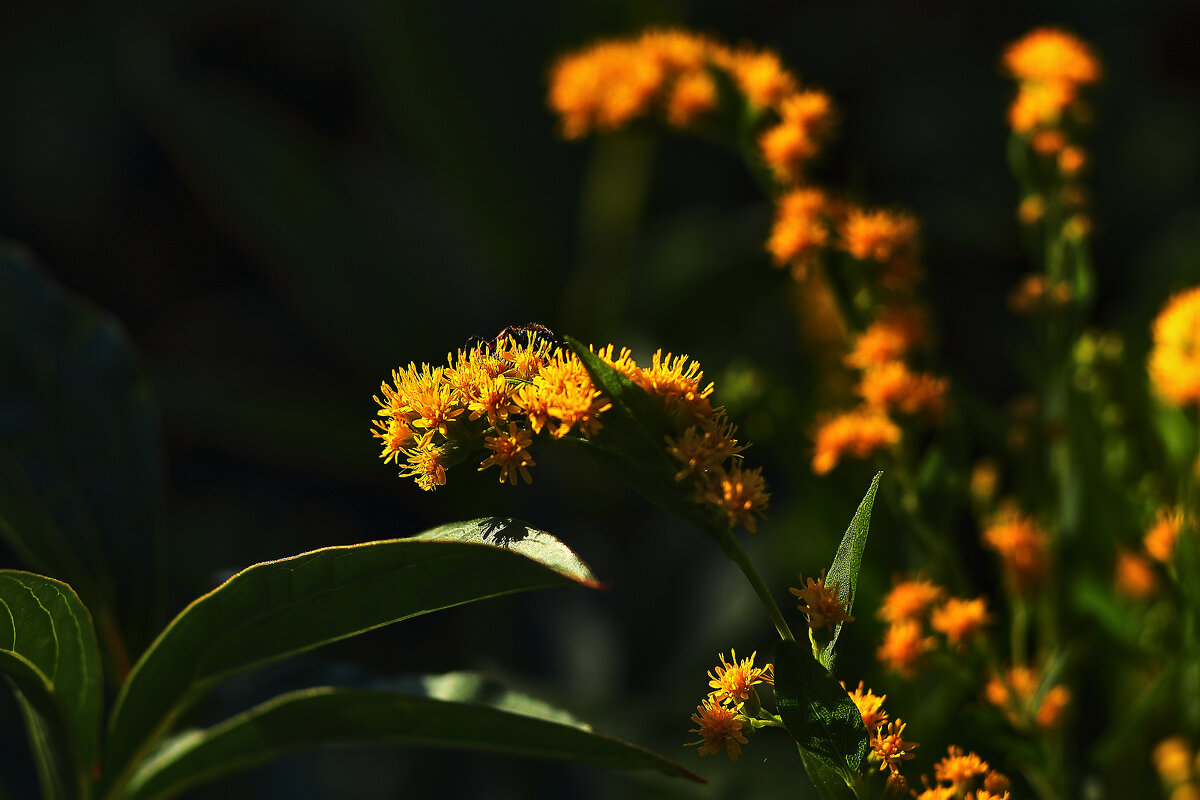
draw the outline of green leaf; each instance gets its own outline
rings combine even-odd
[[[48,678],[35,666],[22,656],[8,650],[0,650],[0,669],[15,692],[25,722],[30,744],[44,797],[54,799],[79,797],[81,772],[65,711]]]
[[[98,648],[89,613],[72,589],[61,582],[35,574],[10,570],[0,570],[0,667],[18,692],[45,793],[51,796],[76,797],[88,781],[96,755],[102,697],[102,676]]]
[[[120,325],[104,312],[67,293],[46,276],[25,251],[0,240],[0,535],[28,567],[72,584],[96,616],[108,655],[120,674],[129,668],[123,645],[112,620],[118,618],[134,626],[134,637],[149,641],[159,553],[158,524],[164,492],[161,435],[157,407],[147,378]]]
[[[815,789],[822,800],[854,800],[855,796],[853,791],[839,772],[829,767],[825,762],[810,754],[801,747],[799,750],[804,767]]]
[[[794,641],[781,641],[778,646],[774,663],[775,683],[774,688],[779,714],[787,729],[802,748],[829,768],[851,778],[859,773],[870,749],[869,737],[857,707],[846,691],[813,656],[808,648]]]
[[[605,362],[577,340],[564,335],[563,342],[580,359],[596,387],[611,401],[612,407],[602,416],[603,426],[598,435],[588,440],[562,440],[580,442],[591,456],[610,469],[653,503],[716,538],[727,528],[727,523],[710,507],[693,502],[691,485],[677,482],[674,477],[680,466],[667,452],[666,437],[678,435],[660,401]]]
[[[282,755],[315,747],[378,744],[440,747],[495,752],[507,755],[578,762],[619,769],[652,769],[672,777],[703,781],[678,764],[634,745],[592,732],[585,726],[561,721],[566,714],[511,691],[493,698],[420,696],[380,690],[321,687],[282,695],[206,730],[183,732],[167,741],[138,767],[120,797],[130,800],[147,800],[170,797],[192,786],[269,761]],[[479,676],[456,674],[428,679],[430,689],[480,686]]]
[[[191,604],[171,622],[137,664],[118,697],[109,725],[108,773],[119,784],[126,778],[135,758],[168,729],[191,702],[222,678],[311,648],[418,615],[500,595],[539,588],[577,584],[599,586],[582,562],[568,558],[550,536],[508,519],[484,519],[459,524],[459,535],[475,541],[455,541],[454,525],[434,529],[431,538],[410,538],[327,548],[249,567]]]
[[[847,613],[852,612],[857,590],[857,581],[869,530],[871,512],[882,475],[881,471],[875,475],[867,492],[855,513],[839,545],[832,563],[826,574],[826,586],[836,582],[839,588],[839,599],[845,604]],[[834,649],[842,628],[841,622],[835,627],[829,642],[813,646],[821,664],[828,670],[833,669]]]

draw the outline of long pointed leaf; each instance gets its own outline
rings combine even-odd
[[[683,767],[640,747],[589,731],[585,726],[571,725],[492,706],[377,690],[322,687],[282,695],[209,729],[184,732],[164,742],[162,747],[140,764],[120,797],[124,800],[162,800],[192,786],[251,767],[292,752],[323,746],[386,744],[480,750],[532,758],[572,761],[619,769],[652,769],[669,776],[701,780]],[[504,695],[511,707],[513,696]]]
[[[857,591],[857,580],[861,568],[862,556],[867,540],[872,509],[882,474],[878,472],[875,476],[867,492],[856,511],[839,545],[832,563],[826,574],[826,585],[838,584],[840,600],[845,604],[847,613],[852,611]],[[833,669],[834,649],[842,628],[842,623],[837,623],[829,642],[815,647],[817,658],[826,669]]]
[[[562,550],[548,545],[553,538],[510,520],[490,519],[461,523],[463,532],[491,531],[490,543],[451,540],[446,525],[436,530],[442,539],[403,539],[327,548],[250,567],[192,603],[167,627],[135,667],[117,700],[109,725],[108,775],[118,783],[125,779],[135,757],[166,731],[189,703],[223,677],[331,642],[411,617],[512,592],[569,584],[598,585],[581,561],[573,569],[562,565]],[[538,546],[521,545],[532,538]]]

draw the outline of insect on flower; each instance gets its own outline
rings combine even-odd
[[[557,337],[549,328],[538,323],[531,322],[523,325],[508,326],[491,339],[475,336],[470,337],[463,346],[463,350],[481,350],[487,352],[492,352],[507,339],[511,338],[517,347],[529,347],[535,344],[543,344],[550,346],[557,343]]]

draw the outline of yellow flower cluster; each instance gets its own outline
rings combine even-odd
[[[974,752],[964,753],[961,748],[953,745],[948,748],[947,755],[934,765],[934,782],[930,782],[927,776],[923,776],[924,791],[912,795],[919,800],[951,800],[957,798],[968,800],[1009,800],[1011,783],[1005,775],[994,770]]]
[[[1098,81],[1100,74],[1100,63],[1085,43],[1068,33],[1050,28],[1042,28],[1033,31],[1008,47],[1003,59],[1005,68],[1019,83],[1018,95],[1009,109],[1009,122],[1020,133],[1058,128],[1062,113],[1077,99],[1079,87]]]
[[[1171,405],[1192,406],[1200,405],[1200,285],[1173,295],[1151,325],[1153,344],[1149,359],[1148,368],[1151,383],[1159,396]]]
[[[968,599],[948,597],[944,588],[923,577],[894,580],[892,588],[883,600],[877,614],[890,625],[876,654],[878,660],[903,677],[911,677],[920,665],[925,654],[937,647],[936,638],[926,636],[924,626],[927,614],[930,628],[944,636],[948,647],[961,651],[991,621],[985,598]]]
[[[737,660],[736,651],[732,651],[732,662],[719,655],[720,665],[708,673],[710,692],[690,718],[698,727],[688,730],[702,737],[683,746],[699,746],[700,756],[713,755],[725,749],[731,761],[736,761],[741,753],[741,745],[749,743],[742,732],[749,719],[743,711],[749,702],[755,714],[760,706],[754,685],[774,683],[772,664],[766,664],[761,668],[754,665],[756,653],[745,659]]]
[[[1051,687],[1039,696],[1039,689],[1043,679],[1042,673],[1029,667],[1011,667],[1003,676],[993,675],[985,687],[984,694],[987,701],[1004,712],[1013,726],[1019,729],[1034,727],[1045,730],[1054,728],[1062,723],[1065,710],[1070,701],[1070,690],[1061,684]]]
[[[847,691],[858,710],[870,737],[871,760],[879,763],[881,770],[889,770],[889,786],[899,788],[906,785],[900,773],[900,762],[915,758],[913,751],[919,747],[919,743],[906,740],[902,737],[907,724],[898,718],[889,722],[887,711],[882,707],[887,695],[876,695],[861,682],[854,691]]]
[[[775,53],[747,48],[733,49],[702,35],[675,29],[654,29],[630,38],[603,41],[561,57],[551,70],[548,104],[560,117],[564,136],[577,139],[595,131],[613,131],[643,117],[653,116],[675,127],[688,128],[718,109],[721,99],[717,76],[722,74],[758,114],[772,117],[778,122],[762,132],[759,142],[765,160],[782,180],[797,174],[805,161],[815,155],[833,123],[830,100],[819,92],[800,89],[796,78],[783,67]]]
[[[1040,191],[1052,191],[1068,211],[1077,211],[1082,207],[1084,199],[1082,190],[1071,182],[1087,165],[1087,155],[1082,147],[1071,141],[1067,124],[1068,117],[1078,122],[1086,121],[1088,113],[1079,98],[1080,88],[1098,80],[1101,72],[1099,61],[1086,44],[1072,35],[1057,29],[1041,28],[1031,32],[1008,48],[1003,59],[1006,71],[1018,81],[1017,95],[1009,108],[1008,117],[1013,131],[1026,139],[1036,159],[1061,181],[1054,186],[1043,187]],[[1042,219],[1047,207],[1047,198],[1035,191],[1023,199],[1018,212],[1019,219],[1026,224],[1033,224]],[[1084,213],[1072,213],[1063,217],[1063,233],[1077,237],[1085,236],[1091,226]],[[1052,293],[1046,293],[1049,300],[1061,299]]]
[[[496,342],[458,351],[441,367],[414,364],[393,371],[391,383],[383,383],[372,435],[381,442],[383,461],[402,464],[402,477],[413,477],[421,488],[431,490],[446,483],[446,470],[479,452],[486,455],[477,469],[498,468],[500,482],[532,481],[529,468],[536,465],[530,451],[536,439],[589,438],[599,433],[611,402],[594,385],[582,361],[547,335],[506,335]],[[649,367],[639,367],[626,349],[615,353],[612,344],[595,351],[596,355],[660,401],[678,435],[663,442],[669,454],[683,463],[675,479],[691,483],[696,503],[714,505],[725,514],[731,526],[741,524],[753,533],[768,504],[769,495],[760,470],[743,468],[737,457],[744,448],[734,437],[736,430],[719,407],[711,405],[712,383],[704,385],[700,364],[684,355],[656,352]]]
[[[999,555],[1005,576],[1015,591],[1025,593],[1033,589],[1048,570],[1049,536],[1032,517],[1026,516],[1012,509],[1004,509],[993,518],[982,533],[983,543]]]
[[[906,304],[881,307],[865,330],[855,336],[851,350],[844,362],[861,374],[856,390],[862,401],[859,408],[822,418],[814,435],[815,449],[812,467],[819,475],[828,472],[846,455],[865,458],[900,441],[902,433],[892,416],[918,418],[929,424],[938,424],[944,416],[948,381],[932,373],[913,370],[905,359],[927,340],[923,313],[917,305]]]
[[[1134,600],[1144,600],[1156,594],[1159,586],[1159,574],[1154,563],[1171,564],[1179,535],[1189,520],[1180,508],[1161,508],[1157,513],[1153,522],[1142,538],[1142,551],[1118,548],[1114,574],[1114,585],[1118,592]]]

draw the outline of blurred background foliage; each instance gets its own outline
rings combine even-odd
[[[823,374],[831,360],[799,335],[787,275],[770,269],[763,249],[772,210],[736,156],[701,142],[646,130],[567,144],[544,105],[547,67],[564,50],[654,24],[672,24],[776,49],[806,83],[829,91],[842,112],[838,137],[818,176],[874,204],[907,206],[923,220],[928,270],[925,292],[937,315],[944,369],[958,385],[999,406],[1019,395],[1023,327],[1006,311],[1005,295],[1028,270],[1014,218],[1017,191],[1004,160],[1009,83],[997,68],[1003,46],[1039,24],[1060,24],[1093,43],[1105,63],[1091,140],[1099,324],[1124,333],[1132,360],[1144,357],[1148,322],[1171,290],[1200,280],[1200,6],[1192,2],[952,4],[667,2],[485,3],[179,0],[172,2],[10,4],[0,15],[0,234],[27,245],[60,282],[119,317],[146,361],[166,422],[168,591],[159,622],[242,566],[326,545],[408,535],[444,521],[493,514],[515,515],[570,542],[612,589],[512,597],[375,632],[270,670],[271,692],[318,683],[373,683],[412,673],[480,668],[547,697],[604,730],[677,757],[712,780],[707,788],[473,755],[367,750],[298,757],[195,793],[195,797],[344,796],[353,779],[354,796],[551,797],[793,795],[803,779],[793,751],[763,735],[738,766],[679,750],[717,651],[765,648],[775,635],[747,587],[711,544],[658,511],[576,452],[541,448],[533,486],[497,487],[494,476],[458,469],[438,493],[424,493],[380,463],[368,429],[378,385],[400,363],[440,360],[469,337],[534,320],[587,341],[628,345],[644,360],[658,347],[696,356],[774,489],[772,520],[747,544],[778,590],[825,565],[870,477],[870,466],[845,466],[823,480],[809,473],[813,415],[847,388]],[[871,612],[896,570],[921,566],[880,506],[866,555],[856,623],[843,638],[839,675],[869,680],[924,743],[922,771],[959,735],[963,718],[930,686],[881,677],[871,655],[880,630]],[[5,697],[2,768],[16,797],[34,791],[16,711]],[[207,712],[215,720],[265,695],[268,686],[230,681]]]

